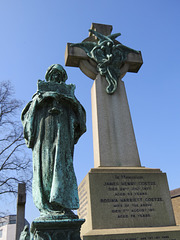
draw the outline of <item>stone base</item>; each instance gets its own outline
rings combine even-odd
[[[155,227],[149,228],[131,228],[111,229],[105,229],[93,230],[89,232],[82,237],[83,240],[179,240],[180,238],[180,226],[173,226],[171,227],[161,227],[153,228]]]
[[[116,231],[121,231],[121,229],[127,228],[127,233],[129,229],[140,228],[152,228],[168,226],[176,226],[169,190],[166,175],[158,169],[150,169],[142,167],[98,167],[91,170],[80,184],[79,191],[80,207],[78,211],[79,218],[85,218],[86,222],[83,224],[81,232],[82,236],[86,236],[86,234],[96,230],[102,232],[106,229],[111,232],[112,229],[116,229]],[[115,238],[119,240],[122,238]]]
[[[81,226],[84,222],[84,219],[76,219],[50,220],[42,221],[44,220],[37,220],[39,219],[32,221],[31,229],[31,233],[33,237],[32,239],[35,240],[57,240],[61,239],[66,240],[80,240],[80,232]]]

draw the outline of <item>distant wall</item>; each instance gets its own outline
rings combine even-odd
[[[16,237],[16,224],[11,224],[7,225],[7,236],[6,240],[17,240],[15,239]]]
[[[15,240],[16,238],[16,215],[7,215],[9,216],[0,217],[0,240]],[[27,220],[25,218],[25,224],[29,226],[29,224]]]
[[[174,212],[176,223],[178,225],[180,225],[180,188],[170,191],[171,198]]]
[[[6,240],[7,238],[7,225],[0,227],[1,235],[0,236],[1,236],[0,240]]]

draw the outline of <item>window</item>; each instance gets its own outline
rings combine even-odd
[[[16,220],[11,220],[10,219],[9,224],[16,224]]]

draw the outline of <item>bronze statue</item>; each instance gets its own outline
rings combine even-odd
[[[74,146],[80,137],[86,130],[86,115],[84,109],[74,95],[75,85],[71,84],[67,85],[65,82],[67,79],[67,74],[61,65],[57,64],[54,64],[48,68],[45,78],[46,78],[47,82],[39,80],[38,83],[38,90],[34,95],[32,99],[23,110],[22,115],[22,121],[24,129],[24,136],[28,147],[33,149],[33,197],[35,205],[40,211],[42,216],[52,215],[54,214],[61,215],[66,218],[71,209],[79,209],[79,204],[77,182],[73,166],[73,158]]]

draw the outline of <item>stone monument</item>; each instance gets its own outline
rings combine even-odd
[[[86,130],[86,117],[84,109],[74,95],[75,85],[71,84],[66,84],[67,76],[66,72],[60,64],[54,64],[48,68],[46,75],[46,81],[38,80],[38,90],[33,96],[31,101],[27,104],[22,113],[22,121],[24,129],[24,136],[27,146],[32,149],[33,155],[33,184],[32,188],[33,194],[33,199],[36,206],[40,211],[40,217],[34,220],[31,226],[31,231],[32,239],[37,240],[56,240],[60,239],[69,240],[80,240],[80,228],[84,220],[79,218],[71,211],[79,208],[78,188],[73,165],[73,158],[74,146],[80,137]]]
[[[91,27],[89,37],[81,43],[76,44],[68,43],[66,48],[65,57],[65,66],[79,67],[84,74],[94,80],[91,91],[92,105],[93,139],[94,155],[94,166],[81,183],[79,187],[79,191],[80,207],[78,213],[80,218],[84,218],[85,222],[82,226],[81,236],[83,240],[136,240],[163,239],[176,240],[180,239],[180,227],[176,226],[167,180],[166,174],[161,172],[160,169],[153,169],[142,167],[140,161],[124,85],[122,79],[127,72],[138,72],[143,62],[141,52],[128,48],[115,39],[121,34],[111,34],[113,26],[93,23]]]
[[[19,239],[21,233],[24,228],[25,224],[25,212],[26,196],[26,184],[24,183],[18,183],[18,190],[17,203],[17,207],[16,224],[16,239]]]

